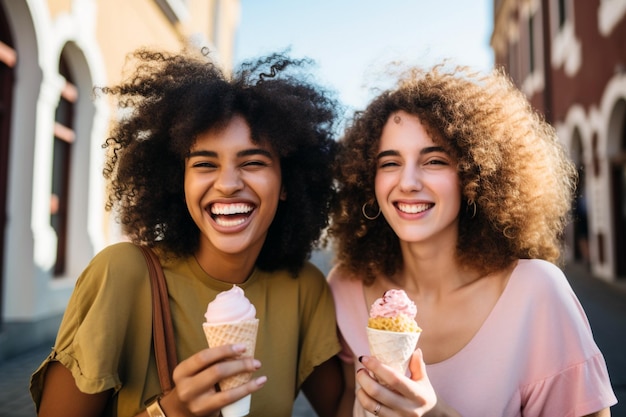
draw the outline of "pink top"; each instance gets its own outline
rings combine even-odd
[[[617,400],[612,390],[604,358],[594,341],[586,315],[562,271],[552,264],[541,260],[520,260],[496,305],[472,340],[455,355],[444,361],[426,366],[428,376],[438,396],[466,417],[502,416],[549,417],[578,417],[595,412],[615,404]],[[338,324],[344,345],[343,360],[358,367],[357,356],[370,355],[365,329],[368,317],[368,307],[364,301],[362,281],[342,275],[339,269],[333,268],[328,277],[335,301]],[[354,408],[354,416],[366,416],[357,399]]]

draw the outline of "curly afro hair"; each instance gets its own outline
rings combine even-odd
[[[374,183],[376,172],[376,157],[383,127],[393,113],[401,110],[417,116],[427,128],[434,140],[457,159],[462,198],[456,256],[460,264],[484,272],[497,270],[520,258],[540,258],[556,263],[560,261],[563,230],[568,220],[576,181],[576,171],[559,142],[554,129],[532,108],[527,100],[502,71],[497,70],[484,74],[463,67],[447,68],[443,63],[427,70],[414,68],[403,75],[395,88],[384,92],[375,98],[364,111],[355,114],[342,139],[335,167],[338,184],[338,204],[333,208],[330,234],[336,241],[338,261],[369,284],[377,274],[392,275],[403,265],[398,238],[382,215],[374,220],[367,220],[361,211],[364,203],[375,201]]]
[[[269,144],[280,157],[283,186],[288,196],[287,201],[281,201],[256,265],[265,270],[285,268],[295,274],[319,242],[321,233],[328,224],[328,215],[334,193],[331,165],[335,156],[336,142],[333,138],[338,107],[333,94],[312,82],[302,69],[312,63],[308,60],[293,60],[281,52],[243,63],[231,77],[227,76],[209,59],[207,53],[184,51],[178,54],[142,49],[131,54],[136,64],[131,75],[118,85],[102,88],[102,92],[115,98],[124,115],[116,124],[103,147],[108,150],[103,172],[108,186],[107,210],[115,210],[124,232],[132,242],[155,247],[169,255],[182,256],[193,254],[199,246],[200,232],[189,214],[184,197],[184,162],[198,135],[214,127],[224,126],[236,115],[242,116],[250,126],[253,142]]]

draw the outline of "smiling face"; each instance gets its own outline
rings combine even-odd
[[[186,203],[192,218],[201,231],[200,249],[220,252],[225,254],[251,256],[255,259],[262,247],[270,225],[274,218],[281,195],[281,174],[279,158],[268,145],[252,143],[249,126],[242,117],[236,116],[221,129],[212,129],[198,136],[186,161],[184,186]]]
[[[375,182],[375,194],[382,213],[401,241],[413,243],[431,241],[430,239],[442,237],[456,242],[458,231],[458,218],[461,194],[456,162],[441,146],[435,143],[417,116],[400,111],[391,115],[383,129],[380,141]]]

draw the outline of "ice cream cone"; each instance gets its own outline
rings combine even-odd
[[[213,324],[203,323],[203,328],[209,347],[217,347],[226,344],[242,344],[246,346],[246,351],[241,355],[244,357],[253,357],[254,355],[259,320],[255,318],[250,320],[218,324]],[[221,390],[227,390],[241,385],[249,381],[251,377],[251,373],[242,373],[222,380],[219,385]]]
[[[378,330],[367,327],[367,334],[371,354],[384,364],[392,367],[404,374],[406,373],[411,355],[415,351],[417,342],[421,333],[419,332],[398,332]]]

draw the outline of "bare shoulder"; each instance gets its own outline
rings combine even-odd
[[[332,267],[327,276],[327,280],[331,283],[331,286],[336,283],[344,281],[356,280],[356,275],[342,264],[338,264]]]

